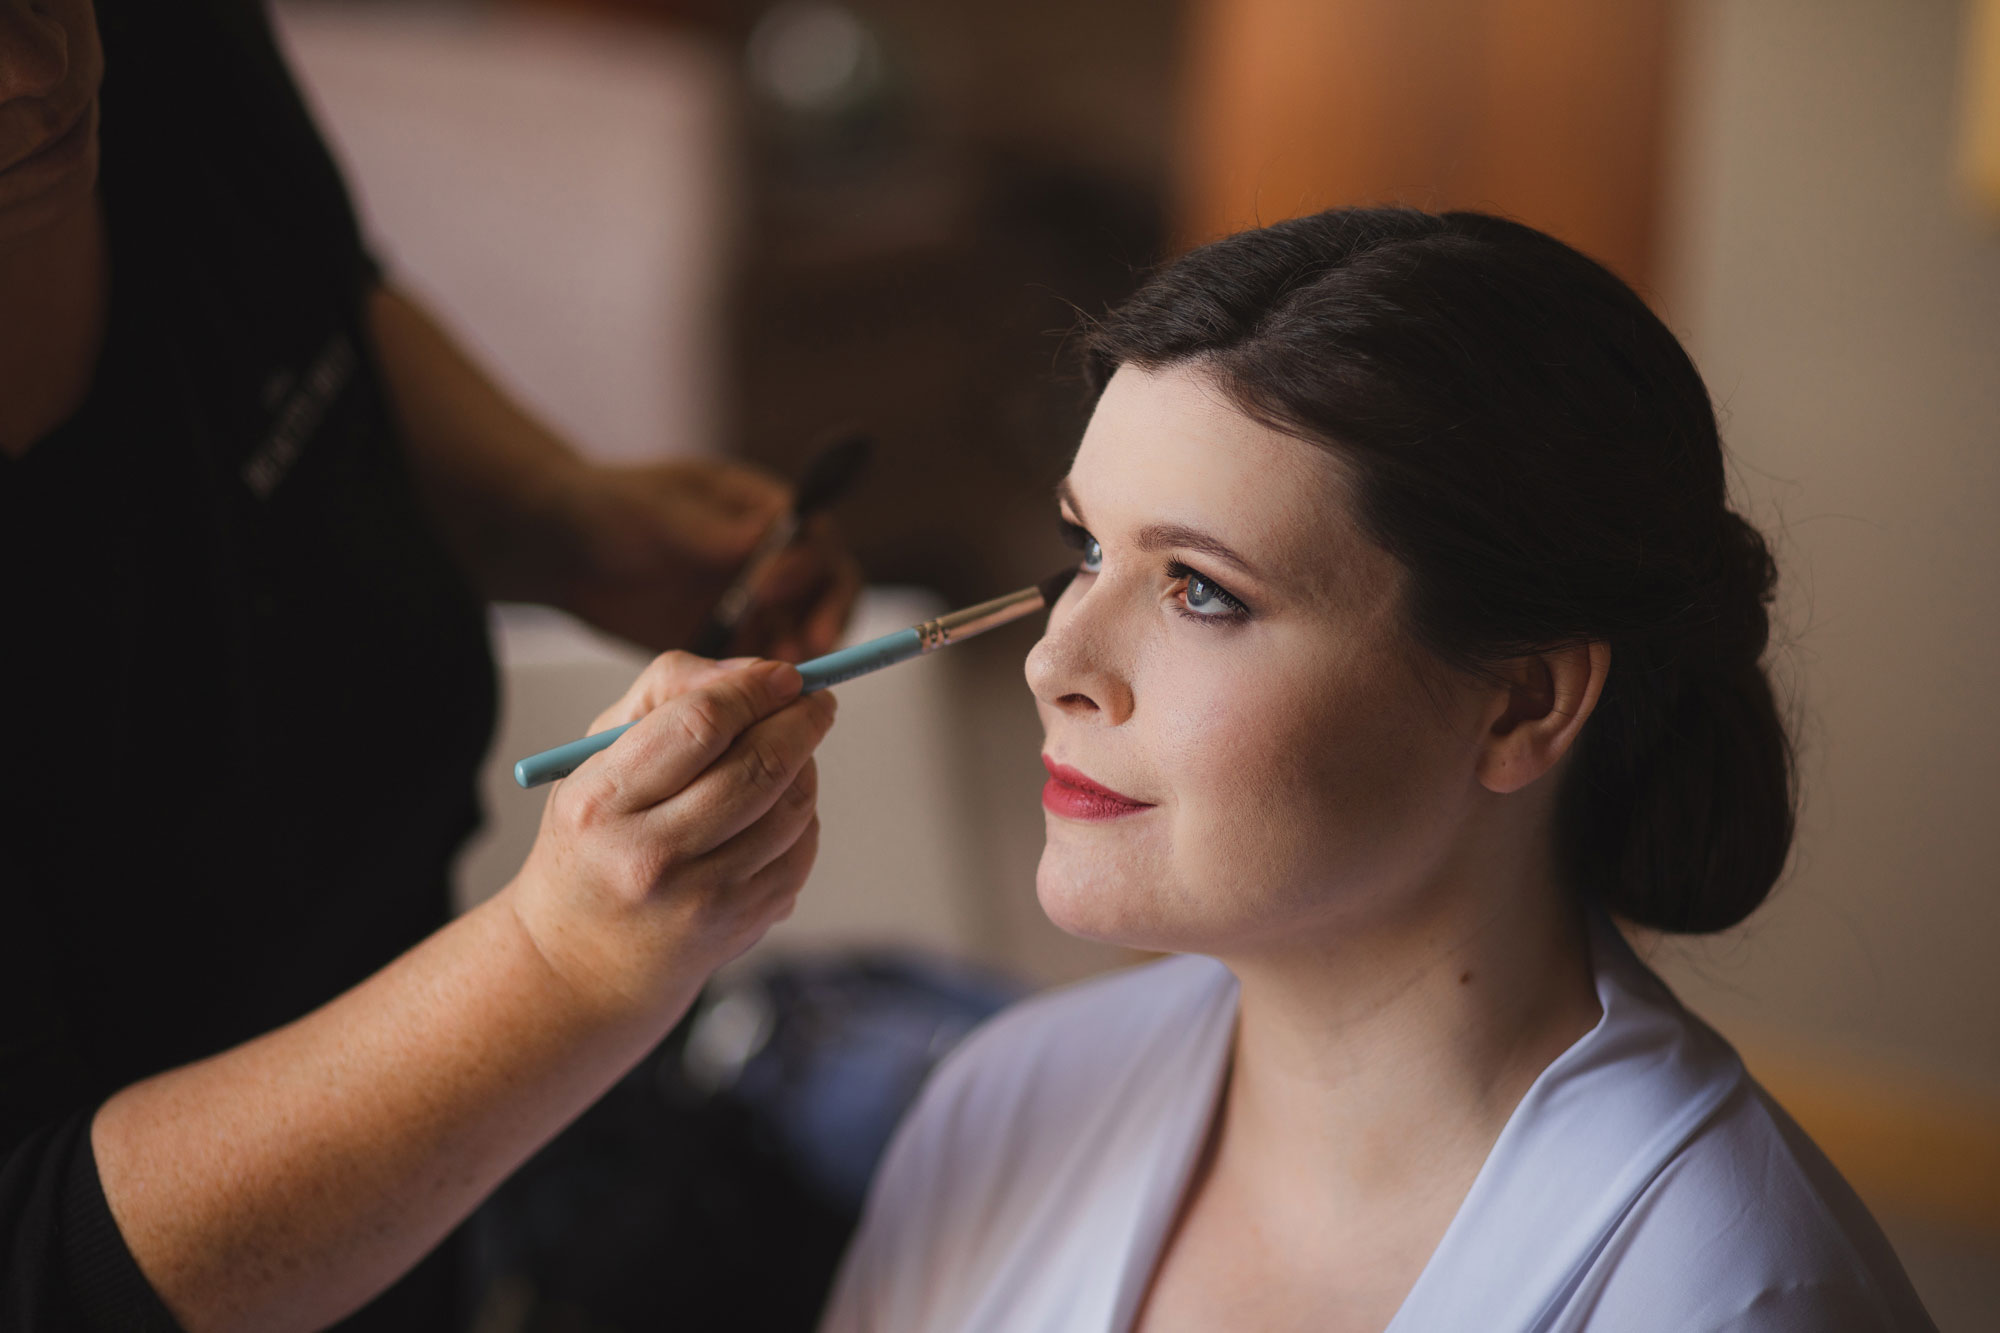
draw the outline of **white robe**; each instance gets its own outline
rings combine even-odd
[[[1592,927],[1593,964],[1603,1018],[1539,1076],[1514,1112],[1387,1333],[1695,1333],[1700,1330],[1812,1333],[1934,1329],[1881,1232],[1834,1168],[1746,1073],[1728,1044],[1682,1006],[1602,919]],[[1238,990],[1233,976],[1214,960],[1184,955],[1026,1000],[979,1029],[936,1071],[888,1150],[821,1327],[825,1333],[1125,1333],[1131,1326],[1211,1122],[1231,1048]]]

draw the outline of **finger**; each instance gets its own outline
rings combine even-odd
[[[755,511],[726,511],[714,507],[676,516],[673,522],[673,543],[692,570],[714,585],[704,584],[704,593],[718,590],[737,573],[761,543],[779,515],[775,512]]]
[[[823,591],[800,627],[802,650],[807,656],[817,656],[830,651],[838,643],[848,624],[864,583],[862,572],[857,562],[848,558],[843,560],[830,586]]]
[[[753,651],[767,659],[799,662],[795,618],[781,608],[758,606],[739,624],[733,642],[745,651]]]
[[[756,593],[758,602],[767,606],[780,607],[805,601],[828,581],[833,561],[830,552],[814,543],[796,542],[774,559],[757,580]]]
[[[742,733],[723,755],[680,793],[663,802],[660,810],[649,819],[682,858],[702,856],[736,836],[766,813],[784,795],[832,725],[836,706],[830,698],[815,695],[796,700]]]
[[[792,489],[776,479],[753,469],[730,464],[680,464],[657,474],[654,493],[665,504],[659,514],[670,521],[676,544],[702,566],[730,573],[750,554],[770,527],[792,505]]]
[[[820,844],[822,825],[816,812],[798,837],[784,852],[758,872],[744,887],[745,897],[769,902],[777,909],[771,913],[766,927],[789,916],[795,906],[797,895],[809,877]]]
[[[831,534],[831,529],[822,526],[812,542],[790,549],[759,582],[759,595],[752,616],[747,619],[738,641],[748,649],[791,660],[829,651],[841,636],[863,583],[860,567]]]
[[[791,915],[799,892],[810,873],[819,845],[820,825],[816,815],[796,840],[779,856],[746,882],[738,884],[729,895],[739,923],[749,928],[738,935],[731,961],[755,944],[774,925]]]
[[[744,643],[753,645],[765,656],[778,660],[801,661],[829,652],[841,641],[862,584],[857,566],[852,572],[842,571],[790,606],[769,609],[757,620],[753,629],[744,635]]]
[[[853,561],[830,515],[820,514],[807,519],[794,542],[760,579],[758,591],[761,599],[774,604],[794,603],[802,606],[811,603]]]
[[[802,683],[795,669],[787,664],[760,661],[742,669],[725,671],[652,709],[604,753],[603,779],[612,785],[611,808],[629,812],[647,809],[680,793],[735,747],[745,733],[778,712],[797,696]]]
[[[699,866],[707,876],[723,883],[738,884],[749,880],[786,852],[816,818],[818,783],[816,763],[809,757],[792,782],[770,808],[741,831],[699,858]]]
[[[749,610],[737,627],[732,640],[732,648],[775,660],[798,661],[791,651],[796,634],[798,611],[794,608],[776,604],[760,598],[753,601]]]
[[[719,673],[751,665],[755,658],[734,658],[718,662],[686,652],[670,651],[654,658],[633,681],[621,698],[597,716],[590,728],[591,733],[635,721],[663,703],[714,678]]]

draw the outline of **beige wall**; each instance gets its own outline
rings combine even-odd
[[[1748,926],[1718,941],[1666,946],[1657,959],[1684,995],[1752,1050],[1785,1047],[2000,1093],[2000,557],[2000,224],[1977,216],[1955,191],[1953,156],[1964,7],[1952,0],[1689,0],[1664,307],[1695,355],[1717,399],[1749,512],[1777,537],[1784,574],[1782,674],[1793,684],[1802,720],[1805,814],[1795,867],[1770,904]]]

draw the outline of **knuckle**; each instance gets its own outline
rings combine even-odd
[[[648,858],[620,857],[614,859],[603,873],[603,882],[615,902],[622,906],[631,906],[645,902],[656,880],[655,875],[656,868]]]
[[[672,669],[669,659],[672,654],[661,654],[650,661],[636,679],[630,693],[637,698],[649,702],[662,694],[671,678]]]
[[[563,791],[564,821],[579,834],[588,835],[605,827],[612,821],[611,790],[602,782],[590,782]]]
[[[810,760],[786,789],[783,799],[788,809],[795,811],[810,809],[816,805],[818,783],[815,765]]]
[[[655,678],[664,682],[673,679],[696,661],[692,655],[682,650],[669,650],[656,656],[649,665],[647,672]]]
[[[758,737],[751,740],[744,750],[742,767],[745,781],[750,788],[760,793],[788,788],[793,775],[783,750],[769,739]]]
[[[683,858],[677,841],[671,838],[660,838],[654,840],[637,855],[628,858],[634,868],[632,887],[640,896],[651,896],[680,870]]]
[[[683,738],[690,747],[699,752],[708,752],[718,749],[726,743],[733,731],[718,696],[706,692],[688,697],[676,712],[676,720]]]
[[[673,697],[698,660],[684,651],[674,650],[657,655],[641,674],[636,691],[643,707],[652,708]]]
[[[812,809],[816,806],[816,792],[807,786],[795,782],[784,791],[780,799],[780,803],[786,812],[793,815]]]
[[[702,659],[691,653],[683,650],[669,650],[659,655],[657,660],[671,669],[683,669],[702,663]]]

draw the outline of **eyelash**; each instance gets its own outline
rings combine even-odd
[[[1230,609],[1226,615],[1204,614],[1188,609],[1182,596],[1175,599],[1175,611],[1185,619],[1212,625],[1218,623],[1234,623],[1248,617],[1249,609],[1243,602],[1210,577],[1176,559],[1169,559],[1164,568],[1165,576],[1178,582],[1202,581]],[[1085,528],[1066,519],[1059,519],[1059,533],[1065,544],[1080,552],[1085,551],[1095,540]]]
[[[1185,603],[1185,592],[1175,600],[1176,611],[1184,618],[1208,624],[1234,623],[1246,618],[1250,611],[1245,604],[1214,580],[1178,560],[1169,559],[1164,570],[1170,579],[1190,582],[1199,579],[1230,609],[1225,615],[1205,614],[1191,610]]]

